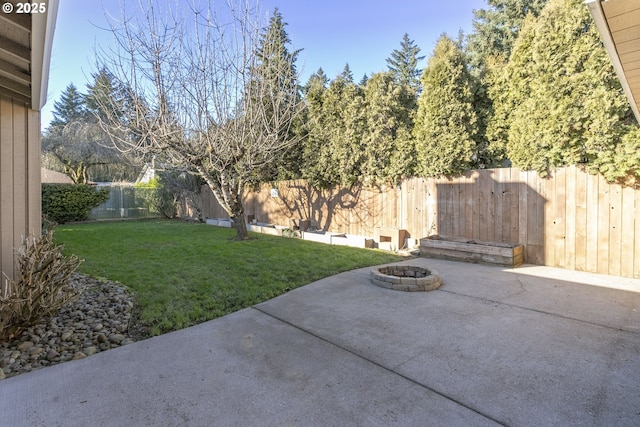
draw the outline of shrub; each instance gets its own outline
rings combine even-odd
[[[138,183],[133,186],[136,190],[136,195],[142,197],[149,209],[159,213],[165,217],[171,219],[176,217],[176,205],[177,201],[174,195],[169,192],[162,183],[159,177],[155,177],[147,183]]]
[[[85,185],[63,184],[42,184],[42,206],[43,216],[49,221],[57,223],[63,223],[71,221],[83,221],[87,219],[92,209],[109,200],[109,189]]]
[[[52,230],[39,237],[28,237],[24,239],[21,247],[17,249],[18,259],[18,267],[17,276],[15,281],[9,278],[3,273],[4,279],[0,285],[0,340],[10,339],[17,336],[25,329],[35,324],[43,317],[52,315],[78,296],[79,292],[68,283],[71,275],[77,268],[81,261],[75,256],[65,257],[62,253],[63,246],[53,243]]]
[[[163,171],[157,176],[147,183],[139,183],[135,184],[136,194],[141,196],[152,211],[157,212],[170,219],[177,217],[180,212],[183,216],[190,211],[199,221],[203,222],[202,209],[201,187],[206,183],[200,178],[189,173],[177,170],[172,171]]]
[[[282,235],[283,237],[292,238],[300,238],[301,236],[299,231],[290,229],[291,228],[286,228],[282,230]]]

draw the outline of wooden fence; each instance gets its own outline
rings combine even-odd
[[[245,212],[262,222],[289,225],[292,219],[309,218],[312,224],[325,230],[373,237],[375,227],[406,229],[410,237],[417,239],[433,234],[483,240],[523,244],[525,248],[525,262],[619,276],[640,278],[640,184],[625,186],[607,183],[602,177],[588,174],[575,167],[554,169],[549,177],[542,178],[534,172],[509,168],[474,171],[455,179],[408,179],[396,186],[346,188],[338,186],[329,190],[317,190],[300,180],[279,183],[277,196],[272,195],[271,187],[264,186],[258,191],[247,192],[245,196]],[[204,198],[203,214],[208,217],[227,217],[210,194]]]

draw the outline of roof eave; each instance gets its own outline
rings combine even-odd
[[[48,81],[52,47],[58,8],[59,0],[48,0],[46,12],[41,14],[32,14],[31,52],[32,82],[31,92],[32,90],[32,108],[39,111],[43,108],[47,100]]]
[[[638,109],[638,104],[635,99],[626,76],[608,24],[601,4],[601,0],[584,0],[593,18],[602,40],[605,48],[611,60],[617,75],[635,116],[637,121],[640,122],[640,112]]]

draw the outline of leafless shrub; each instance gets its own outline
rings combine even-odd
[[[42,317],[50,316],[79,296],[79,291],[72,287],[69,282],[71,276],[82,261],[74,256],[65,257],[62,253],[63,246],[54,244],[53,233],[49,230],[42,237],[32,236],[24,238],[21,247],[17,248],[18,260],[18,268],[16,280],[11,279],[3,273],[4,279],[0,285],[0,340],[6,340],[17,336],[25,329],[38,322]]]

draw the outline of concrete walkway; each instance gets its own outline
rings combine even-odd
[[[259,305],[204,324],[70,362],[0,381],[0,424],[10,426],[382,426],[474,426],[495,425],[532,426],[640,426],[640,281],[531,266],[514,269],[422,259],[407,261],[438,270],[444,282],[439,290],[426,293],[404,293],[370,285],[366,268],[324,279]]]

